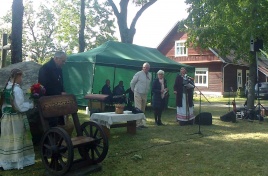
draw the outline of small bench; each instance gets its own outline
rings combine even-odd
[[[111,136],[110,135],[110,129],[112,128],[127,127],[127,133],[132,134],[136,134],[136,120],[146,119],[144,113],[133,114],[132,111],[124,111],[124,113],[122,114],[117,114],[114,112],[113,112],[93,113],[90,118],[90,120],[95,121],[102,125],[102,127],[107,137]]]
[[[105,102],[108,97],[108,95],[100,94],[89,94],[84,96],[85,99],[88,99],[88,107],[91,112],[95,110],[98,110],[100,112],[104,112],[106,104]]]

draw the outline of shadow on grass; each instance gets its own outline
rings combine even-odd
[[[109,140],[109,148],[108,155],[102,163],[102,171],[93,174],[94,176],[109,175],[147,175],[151,176],[160,175],[180,175],[184,176],[195,175],[268,175],[268,169],[266,165],[268,152],[266,148],[268,140],[267,129],[267,119],[265,118],[263,122],[256,121],[250,122],[246,120],[239,120],[235,123],[221,121],[220,116],[228,112],[228,108],[203,106],[201,112],[208,112],[212,113],[213,119],[212,125],[208,126],[200,125],[201,129],[202,135],[197,134],[199,125],[183,126],[179,126],[175,119],[176,113],[176,109],[169,109],[163,112],[162,120],[165,126],[158,126],[154,125],[154,119],[152,110],[148,109],[146,113],[148,129],[137,130],[137,135],[131,135],[126,133],[126,128],[121,128],[111,129],[111,136]],[[14,170],[10,171],[1,171],[0,175],[44,175],[45,171],[40,159],[40,147],[35,147],[36,157],[36,164],[19,171]],[[81,122],[89,120],[89,116],[85,114],[84,109],[80,109],[79,116]],[[195,114],[199,114],[198,107],[195,107]]]

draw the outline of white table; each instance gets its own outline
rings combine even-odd
[[[136,120],[146,119],[144,113],[133,114],[132,111],[124,111],[124,113],[122,114],[117,114],[114,112],[113,112],[93,113],[90,118],[93,121],[95,121],[102,125],[105,128],[103,128],[108,137],[110,136],[110,132],[109,130],[110,128],[127,127],[127,132],[131,134],[136,134]]]

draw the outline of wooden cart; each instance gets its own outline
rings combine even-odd
[[[88,167],[99,163],[104,160],[107,154],[108,150],[108,139],[104,132],[102,128],[98,123],[92,121],[84,122],[81,126],[77,115],[78,108],[77,103],[74,95],[58,95],[56,96],[44,96],[39,99],[38,105],[40,116],[44,131],[44,135],[43,136],[40,144],[41,148],[41,155],[42,161],[48,171],[53,175],[63,175],[72,169],[76,169],[84,167]],[[71,113],[76,133],[77,133],[76,137],[70,137],[64,129],[60,127],[54,127],[50,128],[48,122],[49,118],[54,118],[60,116],[67,115]],[[76,160],[73,153],[76,148],[81,157]]]

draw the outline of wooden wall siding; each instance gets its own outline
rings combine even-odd
[[[224,86],[224,90],[225,92],[229,92],[230,91],[230,87],[232,87],[235,92],[238,89],[237,84],[237,70],[240,69],[242,70],[242,82],[243,80],[242,85],[244,90],[244,88],[246,77],[246,71],[248,68],[244,66],[235,65],[231,65],[231,64],[225,67],[224,76],[224,82],[225,82]]]
[[[178,32],[175,30],[172,31],[172,32],[168,34],[168,35],[164,40],[158,47],[157,49],[164,55],[168,56],[166,57],[171,57],[175,55],[175,41],[180,40],[187,40],[187,33],[179,32]],[[189,47],[188,50],[188,55],[214,55],[209,49],[205,50],[200,50],[202,49],[198,48]]]
[[[175,54],[174,48],[175,44],[175,41],[182,37],[184,34],[180,32],[181,33],[176,32],[175,33],[171,33],[168,37],[169,38],[166,38],[164,43],[162,43],[160,47],[158,49],[162,54],[167,56],[167,58],[170,54],[170,56],[174,56]]]
[[[211,63],[210,66],[211,64],[209,71],[209,91],[216,92],[224,93],[223,92],[223,82],[222,65],[224,64],[220,63]]]
[[[207,56],[207,55],[212,56],[215,54],[213,53],[209,50],[203,50],[199,48],[193,48],[189,47],[188,50],[188,56]]]
[[[218,92],[222,93],[222,74],[221,70],[222,66],[222,63],[209,63],[203,64],[198,63],[194,64],[188,64],[197,68],[208,68],[208,74],[209,72],[208,79],[208,87],[198,86],[198,87],[200,91],[209,92]],[[199,90],[194,90],[197,91]]]
[[[193,56],[186,56],[176,57],[172,56],[172,57],[167,56],[171,59],[177,62],[184,62],[182,63],[190,62],[188,63],[197,62],[221,62],[217,56],[213,55],[197,55]]]
[[[266,79],[266,75],[260,72],[259,73],[259,82],[267,82]]]
[[[218,58],[209,50],[202,50],[199,48],[195,48],[189,47],[188,50],[188,56],[181,57],[177,58],[179,59],[175,58],[175,41],[180,40],[187,40],[187,34],[183,33],[176,33],[178,32],[170,34],[166,40],[165,38],[165,45],[163,44],[162,43],[161,47],[157,49],[164,55],[172,59],[177,60],[183,59],[195,61],[198,60],[203,60],[203,57],[208,58],[208,60],[218,60]]]
[[[192,48],[188,48],[188,57],[201,57],[214,56],[216,55],[209,50],[206,50],[202,51],[199,49]],[[167,55],[165,56],[172,58],[170,57],[175,57],[175,41],[171,43],[169,43],[167,47],[166,46],[164,51],[160,50],[160,51],[163,55]],[[185,55],[184,57],[186,57]]]
[[[249,68],[245,66],[234,65],[230,64],[225,67],[224,76],[223,73],[223,68],[225,64],[216,56],[209,49],[205,50],[200,50],[199,48],[195,48],[189,47],[188,50],[188,56],[179,57],[175,57],[175,41],[180,40],[187,40],[187,34],[182,33],[175,30],[173,30],[164,40],[159,46],[158,49],[162,54],[177,62],[187,64],[193,66],[197,68],[208,68],[209,73],[208,78],[208,87],[198,87],[200,91],[205,92],[217,92],[223,94],[230,91],[231,86],[235,92],[237,89],[237,69],[242,69],[242,85],[244,86],[246,79],[246,72]],[[260,81],[266,81],[266,77],[261,72],[259,75]]]

